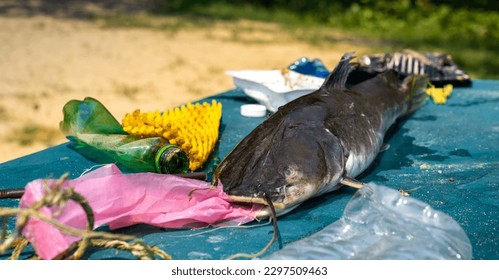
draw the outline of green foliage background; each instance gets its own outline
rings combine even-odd
[[[372,40],[374,50],[388,52],[408,48],[423,51],[442,51],[452,55],[456,63],[475,78],[488,78],[499,79],[499,59],[496,54],[499,49],[499,1],[485,0],[432,0],[400,0],[396,1],[382,0],[359,0],[353,1],[341,0],[184,0],[156,0],[156,13],[210,18],[227,20],[248,19],[276,22],[292,30],[301,29],[303,38],[320,45],[321,40],[327,40],[324,29],[331,28],[345,30],[364,40]]]

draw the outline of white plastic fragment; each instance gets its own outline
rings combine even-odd
[[[264,105],[256,104],[245,104],[240,107],[240,112],[242,116],[249,117],[264,117],[266,114],[266,108]]]
[[[310,93],[319,88],[325,80],[322,78],[305,75],[289,70],[244,70],[240,71],[228,71],[227,74],[233,77],[234,85],[243,90],[244,93],[266,107],[268,111],[275,112],[281,106],[297,98]]]

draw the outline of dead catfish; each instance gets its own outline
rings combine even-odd
[[[424,91],[428,81],[423,77],[411,75],[400,81],[396,72],[390,70],[368,80],[349,88],[345,85],[348,75],[353,67],[353,53],[347,53],[341,58],[340,62],[318,90],[294,100],[279,108],[278,111],[257,127],[234,148],[215,170],[212,183],[216,185],[219,180],[222,184],[224,191],[235,201],[273,205],[278,215],[289,211],[308,199],[336,190],[343,185],[358,185],[354,178],[369,167],[382,147],[384,135],[398,118],[415,110],[426,98]],[[258,216],[272,215],[268,206]]]

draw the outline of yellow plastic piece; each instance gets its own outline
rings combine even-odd
[[[206,162],[218,139],[220,121],[222,114],[222,104],[213,100],[211,104],[206,102],[194,104],[190,103],[179,108],[171,109],[162,113],[157,110],[153,112],[142,113],[137,109],[132,114],[127,113],[124,117],[122,123],[123,129],[130,134],[142,137],[162,137],[168,140],[172,144],[176,145],[186,152],[190,160],[189,169],[194,171],[200,167]]]
[[[436,88],[432,86],[426,89],[426,94],[432,97],[434,103],[437,104],[445,104],[447,100],[447,98],[451,95],[453,88],[452,84],[447,84],[449,85],[446,85],[442,88]]]

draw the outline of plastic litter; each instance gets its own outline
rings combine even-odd
[[[471,243],[460,225],[449,216],[432,208],[428,204],[411,197],[406,197],[397,191],[383,186],[367,185],[356,192],[345,208],[343,216],[337,221],[317,233],[288,245],[281,250],[269,255],[266,259],[471,259],[472,255]]]
[[[240,112],[242,116],[249,117],[263,117],[266,115],[266,111],[267,111],[265,106],[258,104],[245,104],[240,107]]]
[[[325,66],[320,59],[311,59],[303,57],[296,60],[285,69],[281,70],[255,70],[227,71],[228,75],[233,77],[233,81],[236,86],[244,91],[244,93],[266,107],[269,112],[276,112],[279,107],[295,99],[312,92],[319,88],[329,74],[329,70]],[[378,74],[391,69],[395,70],[403,77],[413,74],[425,75],[434,86],[442,87],[450,85],[457,86],[470,86],[472,82],[470,76],[453,62],[450,55],[443,53],[430,53],[411,50],[403,50],[399,52],[370,55],[366,55],[359,58],[358,65],[348,76],[347,85],[354,85],[374,77]],[[437,103],[442,104],[440,96]]]
[[[460,69],[452,59],[451,55],[445,53],[435,52],[421,52],[409,49],[405,49],[400,51],[391,53],[385,53],[370,55],[366,55],[359,58],[359,67],[353,71],[349,77],[349,82],[354,84],[370,78],[373,76],[390,69],[396,70],[400,75],[405,76],[413,74],[425,75],[432,84],[439,87],[449,84],[456,86],[471,86],[472,82],[471,78],[464,70]]]
[[[206,102],[190,103],[161,112],[157,110],[152,112],[142,112],[138,109],[131,113],[127,113],[124,117],[122,122],[124,130],[132,135],[140,137],[161,137],[186,152],[189,158],[189,169],[193,171],[201,167],[208,160],[209,156],[213,151],[218,140],[219,130],[222,114],[222,104],[213,99],[210,103]]]
[[[27,184],[25,193],[20,201],[19,208],[26,208],[41,199],[49,186],[64,188],[73,187],[74,191],[84,196],[93,210],[95,222],[94,229],[107,224],[111,230],[142,223],[165,228],[197,228],[209,226],[229,225],[231,226],[243,224],[254,220],[256,212],[264,206],[254,204],[245,206],[233,204],[221,187],[211,187],[209,183],[203,181],[183,178],[172,175],[152,173],[144,173],[122,174],[116,165],[107,165],[73,180],[65,180],[59,185],[57,180],[38,179]],[[23,233],[33,246],[40,257],[44,259],[51,259],[63,252],[73,243],[80,238],[63,233],[51,225],[36,219],[30,219],[24,228]],[[86,226],[86,216],[80,205],[72,201],[68,201],[65,205],[58,207],[44,207],[40,209],[45,216],[55,218],[60,222],[72,227],[83,230]]]
[[[325,78],[330,74],[330,72],[321,60],[317,58],[315,58],[312,60],[306,57],[303,57],[298,59],[288,66],[288,69],[292,70],[299,73],[306,75],[310,75],[318,77]]]
[[[310,93],[319,88],[324,81],[324,78],[300,74],[300,73],[286,69],[281,70],[254,70],[228,71],[227,74],[233,77],[233,82],[236,86],[244,91],[244,93],[266,107],[269,112],[276,112],[279,107],[297,98]]]
[[[116,163],[121,167],[129,171],[140,172],[175,173],[186,173],[189,169],[189,159],[186,153],[174,145],[159,137],[142,138],[137,136],[126,134],[121,125],[99,101],[87,96],[83,101],[73,100],[67,102],[63,108],[64,119],[60,124],[60,129],[74,144],[74,149],[94,162],[103,164]]]

